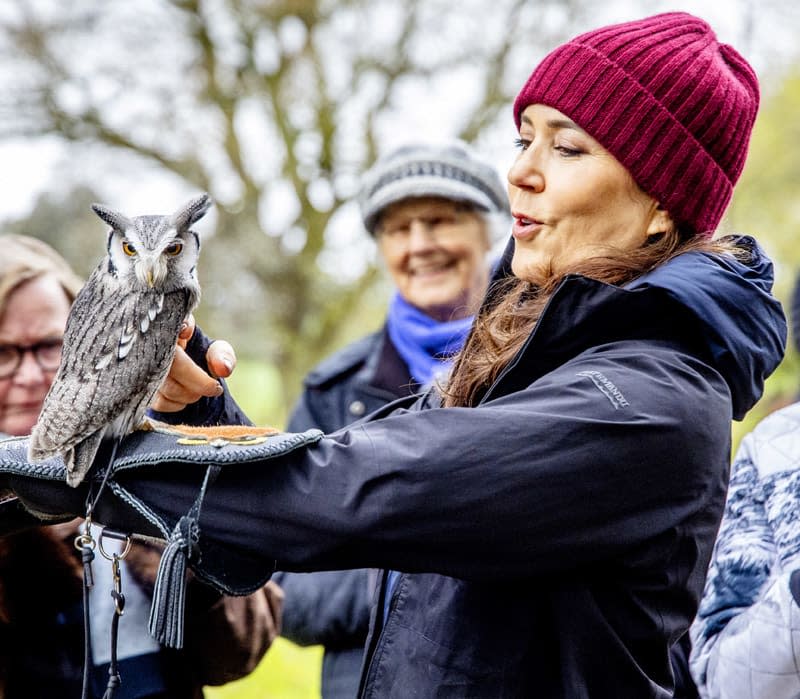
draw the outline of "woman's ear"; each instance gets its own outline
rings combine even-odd
[[[646,237],[649,238],[656,235],[661,235],[669,231],[674,230],[675,224],[670,214],[659,204],[657,204],[652,216],[646,232]]]

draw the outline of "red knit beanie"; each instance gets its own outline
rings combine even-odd
[[[733,47],[718,42],[708,23],[687,13],[674,12],[601,28],[581,35],[552,51],[536,68],[514,101],[514,114],[518,129],[523,109],[532,104],[543,104],[561,111],[590,134],[627,168],[641,188],[653,197],[669,212],[675,222],[701,235],[712,236],[730,200],[733,186],[741,174],[759,102],[758,80],[752,68]]]

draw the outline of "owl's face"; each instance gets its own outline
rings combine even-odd
[[[189,227],[203,216],[211,205],[209,194],[203,194],[188,201],[171,216],[147,215],[130,218],[99,204],[92,204],[93,211],[111,227],[108,237],[107,250],[108,273],[119,280],[124,281],[130,290],[145,287],[165,293],[184,288],[194,288],[195,293],[199,294],[196,272],[200,245],[199,236]]]
[[[178,230],[167,216],[141,216],[132,218],[124,230],[113,229],[108,236],[108,254],[112,273],[119,278],[125,278],[129,284],[136,282],[146,287],[165,292],[185,286],[188,280],[196,282],[196,269],[200,245],[198,235],[192,230]]]

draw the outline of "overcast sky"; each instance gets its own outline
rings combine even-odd
[[[721,40],[732,44],[745,54],[760,74],[772,73],[797,56],[794,42],[800,31],[800,15],[792,3],[781,3],[780,21],[769,24],[767,17],[777,17],[777,13],[768,14],[761,9],[768,0],[689,0],[662,3],[661,10],[685,10],[702,16],[712,24]],[[37,195],[53,183],[53,174],[63,170],[68,153],[55,138],[35,141],[0,143],[0,182],[2,186],[0,201],[0,220],[22,216],[28,213]],[[451,137],[453,128],[452,103],[466,92],[464,85],[442,84],[409,86],[408,109],[403,115],[402,135],[412,133],[418,139],[439,139]],[[509,116],[505,126],[487,134],[480,146],[485,154],[489,154],[503,176],[513,154],[514,124]],[[173,200],[185,193],[177,181],[152,178],[137,181],[134,207],[145,201]],[[650,13],[637,10],[637,3],[630,0],[613,0],[602,4],[602,11],[585,27],[577,27],[578,32],[603,24],[630,19]],[[117,200],[132,196],[131,192],[121,191]],[[125,202],[116,201],[120,208],[126,208]]]

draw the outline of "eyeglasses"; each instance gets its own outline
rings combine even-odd
[[[44,371],[54,371],[58,369],[60,363],[62,348],[62,339],[50,339],[31,345],[22,346],[16,345],[0,345],[0,379],[10,378],[18,369],[25,354],[30,351],[40,368]]]

